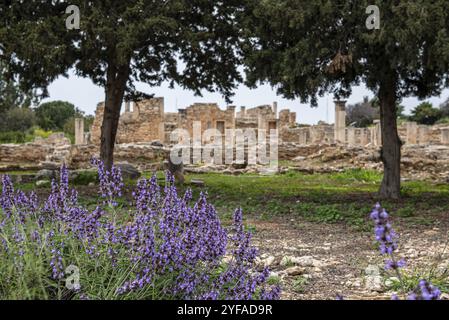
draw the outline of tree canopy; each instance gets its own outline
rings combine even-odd
[[[379,108],[371,101],[366,96],[363,101],[352,105],[348,105],[346,109],[347,109],[347,124],[362,128],[367,127],[372,124],[374,120],[379,118]]]
[[[401,144],[397,131],[397,104],[403,97],[414,96],[421,98],[439,94],[449,83],[449,13],[447,9],[447,1],[441,0],[432,1],[420,0],[409,1],[379,0],[372,1],[324,0],[311,1],[305,0],[263,0],[247,15],[245,60],[248,85],[255,86],[261,82],[266,82],[277,88],[279,93],[288,98],[299,98],[303,102],[309,101],[316,106],[317,97],[331,92],[337,98],[350,96],[352,86],[363,83],[374,92],[379,100],[383,147],[381,152],[384,165],[384,177],[380,191],[381,197],[398,198],[400,193],[400,166]],[[373,20],[379,23],[379,29],[367,28],[367,20],[374,19],[372,13],[367,14],[367,7],[375,4],[379,9],[379,16]]]
[[[122,100],[127,95],[137,98],[138,94],[134,88],[134,83],[139,80],[151,86],[156,86],[167,80],[173,87],[176,83],[183,88],[192,90],[198,95],[204,90],[221,92],[228,100],[237,83],[242,80],[237,68],[239,64],[239,27],[237,21],[245,1],[235,0],[222,1],[180,0],[155,1],[151,0],[131,1],[115,1],[111,0],[93,1],[74,0],[69,4],[78,6],[80,10],[80,30],[67,30],[65,25],[67,3],[60,1],[40,1],[10,2],[0,8],[0,58],[12,66],[11,73],[22,75],[22,84],[25,88],[40,87],[44,95],[47,85],[60,75],[66,75],[69,68],[74,68],[77,75],[90,78],[96,84],[105,87],[105,106],[101,142],[101,155],[107,166],[112,164],[113,150]]]
[[[6,66],[0,61],[0,115],[5,114],[9,110],[16,107],[21,108],[26,108],[30,107],[33,103],[37,103],[38,100],[35,94],[32,90],[26,92],[22,91],[17,82],[13,79],[9,79],[5,77],[6,72]]]
[[[63,130],[64,126],[69,119],[73,119],[76,115],[80,115],[83,113],[79,110],[71,103],[63,101],[53,101],[49,102],[43,103],[36,108],[35,112],[37,120],[37,124],[43,129],[48,131],[50,130],[55,131],[59,130]]]
[[[424,102],[420,104],[413,110],[412,109],[412,114],[410,118],[410,120],[418,122],[420,124],[428,125],[432,125],[442,118],[443,114],[442,110],[433,107],[433,105],[429,102]]]

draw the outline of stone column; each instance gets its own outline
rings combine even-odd
[[[367,128],[361,130],[360,141],[361,146],[365,146],[369,144],[370,137],[369,136],[370,132]]]
[[[85,144],[84,133],[84,119],[82,118],[76,118],[75,121],[75,144],[77,145],[81,145]]]
[[[381,146],[382,144],[381,127],[380,120],[374,120],[375,127],[370,128],[371,132],[371,144],[374,146]]]
[[[290,125],[295,126],[296,124],[296,119],[297,115],[296,112],[290,112],[289,117],[289,121]]]
[[[131,102],[129,101],[125,101],[125,113],[129,113],[131,110]]]
[[[421,144],[425,144],[429,143],[430,139],[430,127],[425,125],[422,125],[418,127],[418,143]]]
[[[418,130],[418,126],[416,122],[408,122],[406,123],[407,133],[407,139],[406,143],[409,144],[417,144]]]
[[[258,129],[261,130],[265,130],[267,129],[266,122],[267,122],[265,116],[261,114],[258,114]]]
[[[306,145],[307,143],[309,131],[309,128],[300,128],[298,134],[299,132],[299,144],[302,145]]]
[[[355,128],[350,127],[346,129],[347,131],[347,143],[351,146],[355,146],[356,144],[356,128]]]
[[[445,127],[447,128],[441,128],[441,143],[444,144],[448,145],[449,143],[449,127]]]
[[[344,143],[346,139],[345,135],[346,121],[346,111],[345,107],[346,101],[335,101],[335,121],[334,134],[335,142],[337,142]]]
[[[275,116],[275,118],[277,118],[278,110],[278,104],[277,102],[273,102],[273,112]]]

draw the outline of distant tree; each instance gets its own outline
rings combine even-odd
[[[24,132],[28,130],[34,126],[36,122],[35,115],[32,109],[28,108],[22,108],[16,107],[8,110],[3,113],[0,117],[0,132],[6,132],[17,131]]]
[[[442,118],[443,114],[442,110],[438,108],[434,108],[432,104],[428,102],[424,102],[419,105],[412,111],[412,115],[410,116],[410,120],[417,122],[420,124],[428,125],[432,125]]]
[[[372,101],[369,100],[368,97],[365,97],[363,102],[356,103],[356,104],[347,106],[347,124],[354,124],[354,126],[362,128],[367,127],[372,124],[375,119],[379,119],[380,115],[379,112],[379,108],[373,105]]]
[[[38,101],[37,97],[34,91],[23,92],[17,83],[14,79],[8,79],[6,75],[7,73],[6,67],[2,63],[0,59],[0,115],[12,108],[26,108],[30,107],[33,103],[37,103]]]
[[[164,1],[144,0],[114,0],[94,1],[74,0],[69,3],[78,6],[81,14],[81,30],[67,30],[65,23],[67,3],[60,1],[8,1],[0,6],[0,47],[4,51],[3,58],[12,66],[12,70],[23,77],[24,86],[46,88],[50,82],[60,75],[65,75],[70,68],[74,68],[78,76],[90,78],[94,83],[105,88],[105,109],[101,134],[101,156],[107,167],[111,166],[121,107],[124,96],[138,97],[133,85],[137,80],[156,87],[167,80],[172,87],[176,84],[185,89],[190,89],[201,95],[201,90],[218,91],[224,95],[228,101],[236,84],[242,80],[238,67],[239,63],[240,28],[237,22],[247,0],[208,1],[202,0],[168,0]]]
[[[401,142],[397,129],[398,104],[404,97],[413,96],[424,98],[440,94],[443,89],[449,86],[449,12],[446,0],[427,1],[423,0],[400,1],[396,0],[270,0],[254,1],[254,9],[248,12],[244,30],[246,39],[245,60],[248,85],[255,86],[261,82],[267,82],[278,89],[278,93],[292,99],[299,98],[304,102],[310,101],[312,105],[317,105],[317,98],[331,91],[337,99],[349,97],[353,86],[363,83],[379,98],[382,135],[381,157],[384,165],[384,176],[379,192],[382,198],[400,198],[400,176]],[[367,7],[375,4],[379,9],[379,16],[375,18],[373,10],[367,15]],[[372,22],[379,23],[379,28],[373,28]]]
[[[43,103],[35,109],[37,123],[43,130],[62,131],[66,122],[80,112],[74,105],[68,102],[62,101],[54,101],[50,102]]]

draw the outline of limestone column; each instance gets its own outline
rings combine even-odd
[[[277,102],[273,102],[273,112],[275,116],[275,118],[277,118],[278,110],[278,104]]]
[[[441,143],[447,145],[449,144],[449,127],[445,127],[447,128],[441,128]]]
[[[261,130],[267,130],[267,124],[266,126],[267,122],[265,116],[261,114],[258,114],[258,129]]]
[[[335,101],[335,119],[334,136],[335,142],[337,142],[344,143],[346,139],[345,135],[346,121],[346,111],[345,107],[346,101]]]
[[[307,140],[309,129],[310,128],[300,128],[298,132],[299,134],[299,144],[301,145],[305,145],[307,144]]]
[[[369,144],[370,136],[369,138],[370,131],[368,129],[364,129],[361,131],[361,135],[360,142],[361,146],[365,146]]]
[[[296,112],[290,112],[289,117],[289,123],[291,126],[295,126],[296,124],[296,118],[297,116]]]
[[[347,141],[350,146],[355,146],[356,144],[356,128],[349,127],[348,129],[347,127],[347,137],[348,137]]]
[[[82,118],[76,118],[75,121],[75,144],[77,145],[81,145],[85,144],[84,133],[84,119]]]
[[[418,130],[418,126],[416,122],[408,122],[406,123],[407,133],[407,144],[417,144]]]
[[[425,144],[429,143],[430,139],[430,127],[425,125],[422,125],[418,127],[418,143],[421,144]]]
[[[382,144],[381,125],[380,120],[374,120],[374,124],[376,125],[372,128],[372,139],[371,143],[375,146],[381,146]]]

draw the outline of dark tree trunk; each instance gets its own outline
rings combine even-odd
[[[383,81],[380,87],[379,94],[380,109],[382,140],[382,144],[381,155],[384,167],[384,174],[382,183],[380,189],[379,194],[382,198],[393,199],[398,199],[400,196],[400,186],[401,178],[400,171],[401,151],[402,143],[399,137],[397,127],[397,112],[396,108],[397,98],[396,93],[397,81],[395,76],[390,76]]]
[[[129,66],[117,67],[113,65],[108,66],[105,94],[106,95],[103,119],[101,130],[101,137],[100,156],[104,163],[107,169],[111,169],[113,162],[113,156],[115,143],[120,115],[121,107],[129,75]]]

